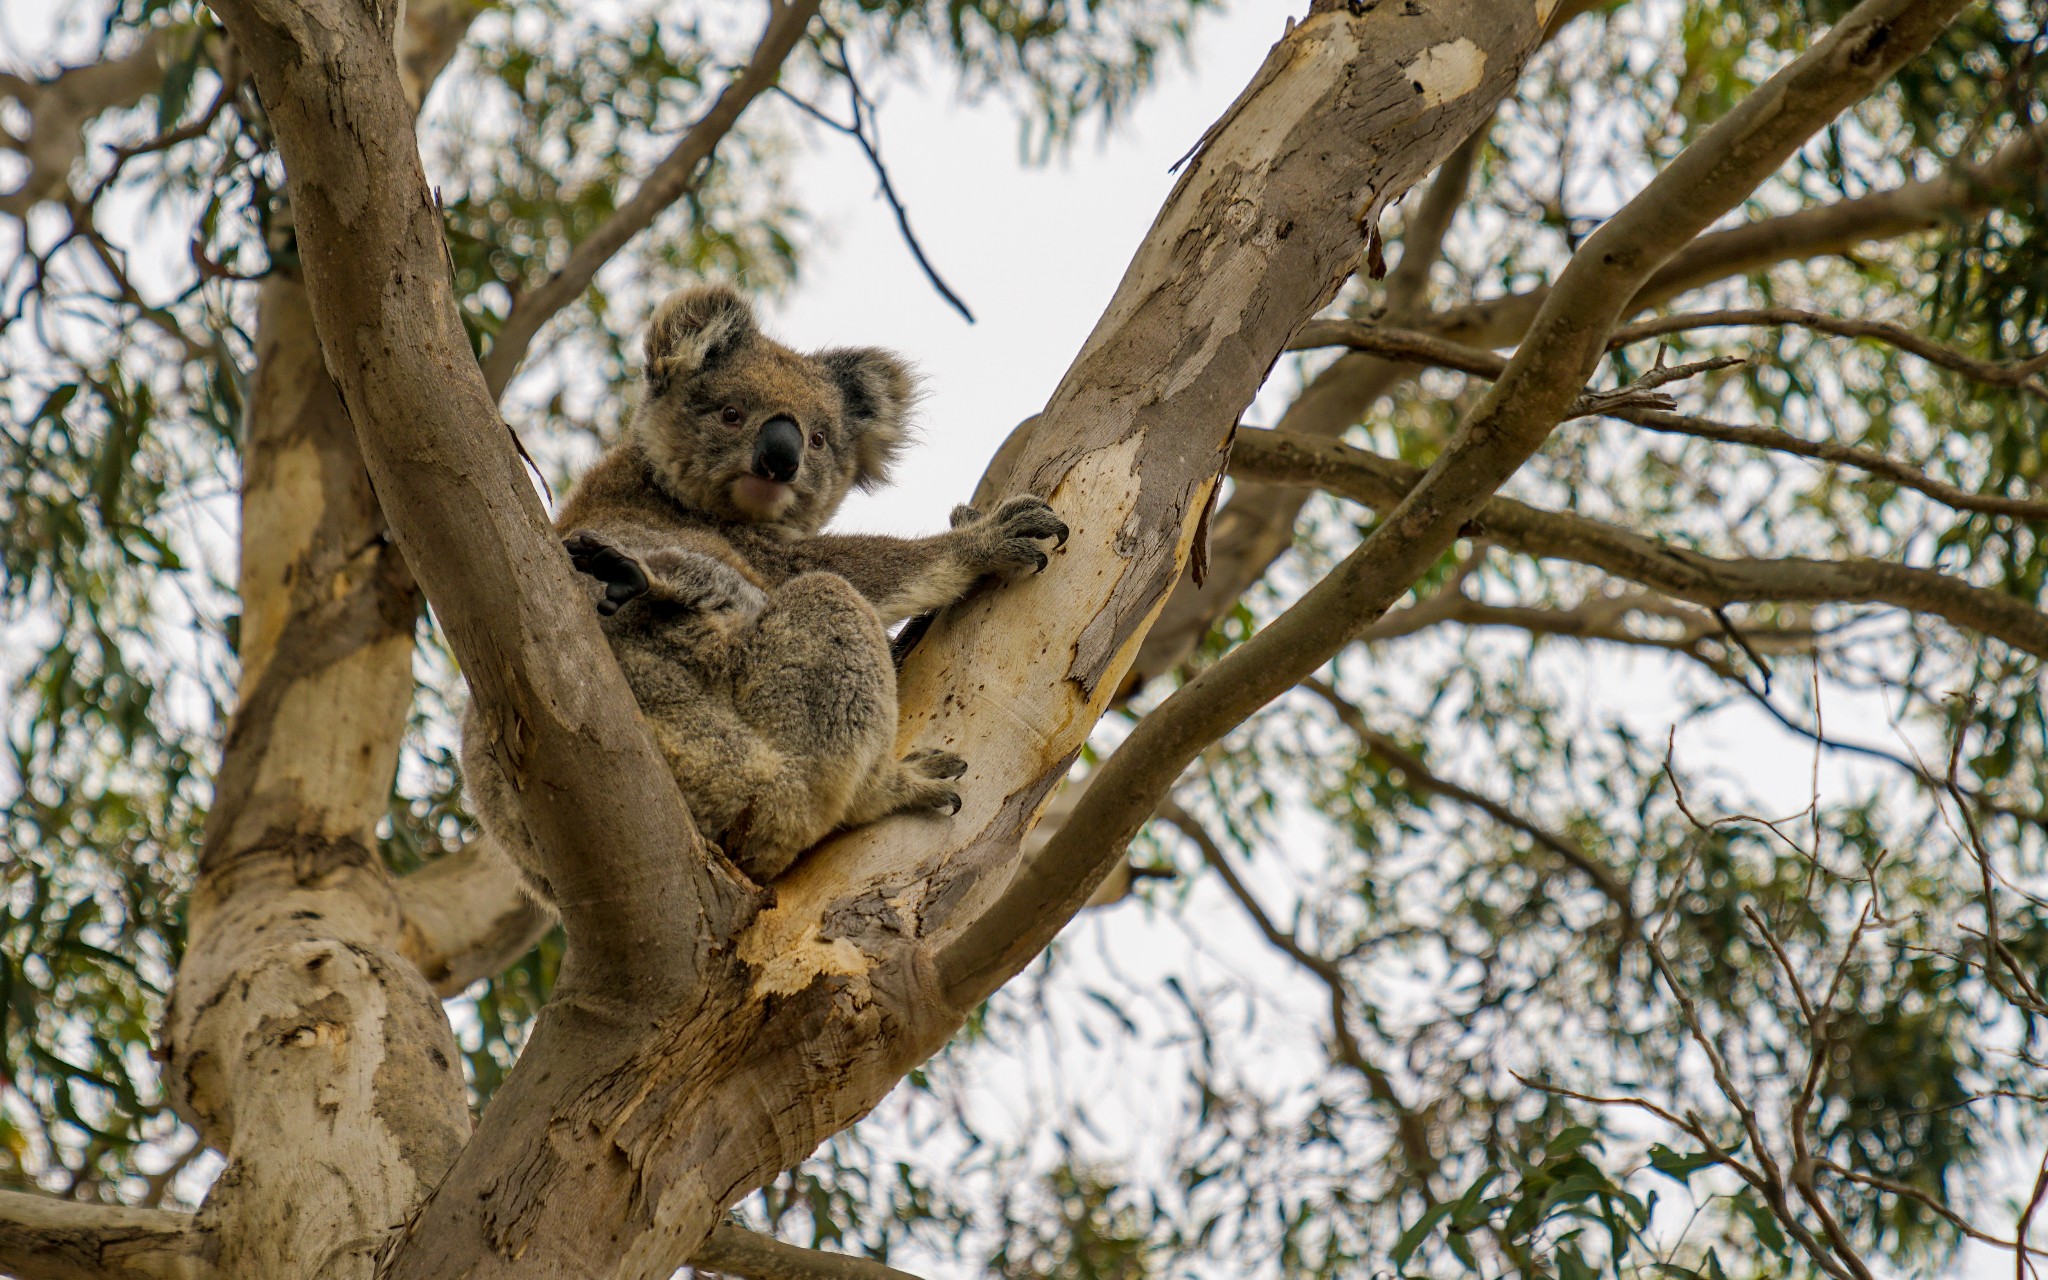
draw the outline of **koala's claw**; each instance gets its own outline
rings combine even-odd
[[[904,758],[904,764],[929,778],[947,780],[963,776],[969,766],[962,757],[950,752],[934,749],[915,750]]]
[[[941,798],[947,805],[946,811],[948,816],[957,816],[962,807],[962,798],[958,792],[948,790]]]
[[[576,569],[606,584],[604,596],[597,603],[598,612],[605,616],[614,615],[623,605],[649,591],[650,581],[645,569],[638,560],[588,530],[577,530],[563,540],[564,549],[568,552]]]
[[[1012,570],[1028,567],[1040,573],[1049,565],[1049,557],[1037,544],[1041,539],[1055,539],[1055,549],[1064,546],[1070,535],[1070,529],[1041,498],[1026,494],[1006,500],[984,521],[996,541],[995,560],[997,565]]]

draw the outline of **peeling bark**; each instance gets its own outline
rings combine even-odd
[[[400,900],[375,851],[374,825],[384,811],[413,686],[410,666],[419,595],[385,528],[344,412],[322,365],[303,286],[282,275],[265,282],[260,295],[257,364],[246,417],[240,593],[244,605],[239,706],[229,731],[189,914],[189,939],[163,1029],[166,1076],[179,1110],[228,1161],[194,1228],[226,1276],[370,1276],[379,1244],[450,1164],[470,1128],[458,1050],[434,993],[399,951]]]
[[[1783,263],[1851,252],[1859,245],[1926,232],[2007,201],[2042,159],[2048,126],[2037,126],[2018,135],[1984,164],[1864,196],[1700,236],[1649,278],[1623,312],[1638,315],[1699,287]],[[1179,667],[1220,617],[1291,547],[1303,497],[1299,492],[1247,484],[1236,491],[1214,520],[1211,574],[1205,587],[1181,581],[1143,646],[1127,680],[1128,692]],[[1363,419],[1378,399],[1415,373],[1417,366],[1363,352],[1334,359],[1310,380],[1273,428],[1288,433],[1335,438]],[[1445,340],[1486,348],[1509,347],[1522,340],[1550,291],[1546,287],[1403,319],[1391,312],[1386,323],[1404,323]]]
[[[1074,813],[1008,893],[1008,915],[1029,918],[1041,903],[1062,901],[1127,843],[1199,751],[1311,673],[1393,605],[1455,542],[1463,528],[1569,413],[1629,301],[1704,228],[1776,170],[1810,135],[1877,86],[1940,34],[1964,0],[1866,0],[1702,135],[1581,246],[1548,296],[1530,333],[1489,391],[1467,415],[1435,463],[1355,550],[1277,619],[1185,685],[1137,726],[1105,765]]]
[[[584,1273],[660,1277],[694,1252],[723,1208],[857,1117],[950,1035],[981,992],[1023,961],[1086,895],[1027,919],[988,921],[1038,803],[1081,744],[1182,562],[1235,421],[1299,322],[1330,297],[1359,255],[1377,211],[1463,139],[1505,91],[1537,36],[1536,10],[1519,3],[1437,4],[1424,13],[1316,14],[1285,38],[1185,176],[1022,459],[1019,477],[1062,509],[1076,533],[1052,573],[943,618],[904,674],[904,737],[957,746],[973,761],[964,811],[951,825],[890,822],[820,851],[776,887],[776,906],[752,921],[748,899],[698,847],[510,451],[462,337],[406,120],[395,109],[386,15],[337,1],[304,7],[248,0],[220,7],[255,73],[285,155],[313,301],[328,359],[399,538],[473,680],[549,849],[572,947],[561,986],[475,1137],[391,1254],[390,1276]]]

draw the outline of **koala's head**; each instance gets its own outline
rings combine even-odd
[[[682,504],[721,519],[815,532],[831,516],[852,486],[872,487],[885,482],[890,463],[907,440],[907,419],[916,388],[908,367],[892,353],[872,348],[844,348],[799,355],[760,332],[749,304],[729,287],[712,285],[679,292],[660,305],[645,336],[645,392],[632,429],[660,484]]]

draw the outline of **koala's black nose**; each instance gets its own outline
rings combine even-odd
[[[752,472],[761,478],[787,484],[794,479],[800,467],[803,449],[803,435],[795,422],[787,416],[775,416],[765,423],[756,438],[752,460]]]

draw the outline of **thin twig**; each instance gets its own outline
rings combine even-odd
[[[1325,682],[1312,677],[1300,685],[1324,701],[1367,751],[1396,767],[1413,787],[1479,811],[1498,824],[1521,833],[1584,876],[1616,909],[1624,933],[1634,937],[1640,930],[1628,885],[1609,867],[1577,843],[1533,823],[1497,801],[1436,775],[1425,763],[1390,738],[1369,728],[1362,711]]]
[[[2048,369],[2048,353],[2006,362],[1980,360],[1944,346],[1899,324],[1832,316],[1805,309],[1778,307],[1751,309],[1729,309],[1654,317],[1617,328],[1608,341],[1610,351],[1649,338],[1702,328],[1723,327],[1796,326],[1839,337],[1871,339],[1894,346],[1939,367],[1993,385],[2020,387],[2048,398],[2048,386],[2042,386],[2037,375]]]
[[[897,194],[881,156],[874,121],[876,113],[872,100],[866,95],[856,76],[842,35],[828,24],[825,28],[839,48],[837,62],[820,52],[820,61],[847,81],[852,121],[846,124],[778,85],[774,91],[815,121],[856,141],[878,180],[880,193],[891,209],[903,240],[934,290],[971,325],[975,319],[970,309],[938,273],[909,224],[907,209]]]
[[[1809,441],[1774,428],[1725,424],[1659,407],[1628,406],[1602,410],[1594,403],[1597,393],[1585,393],[1572,405],[1575,416],[1602,414],[1653,430],[1780,452],[1856,468],[1885,478],[1955,509],[2036,521],[2048,520],[2048,500],[1975,493],[1936,478],[1875,450],[1828,441]],[[1507,359],[1487,350],[1450,341],[1430,333],[1340,321],[1317,321],[1304,326],[1289,348],[1296,350],[1339,345],[1413,363],[1426,364],[1491,380],[1498,378],[1507,367]]]

